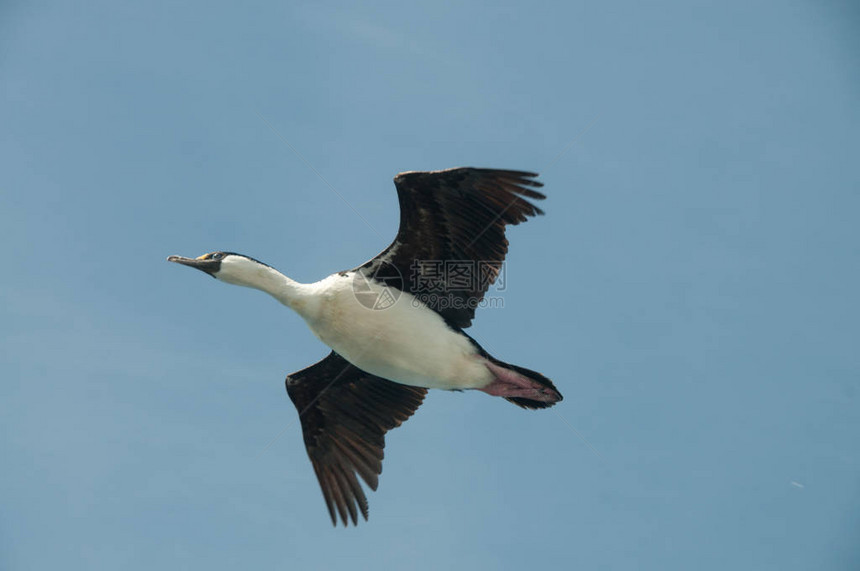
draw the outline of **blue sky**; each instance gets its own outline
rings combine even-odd
[[[837,2],[520,3],[501,7],[476,2],[352,3],[48,2],[5,2],[0,10],[0,234],[4,250],[0,290],[0,568],[13,569],[455,568],[708,569],[855,569],[860,563],[860,303],[860,166],[860,50],[857,7]],[[284,392],[283,377],[327,353],[299,319],[259,292],[233,288],[165,262],[168,254],[196,255],[218,249],[247,253],[304,282],[359,264],[386,246],[396,230],[398,206],[391,178],[399,171],[436,169],[464,165],[537,170],[546,184],[546,216],[511,230],[504,308],[481,310],[470,333],[499,358],[546,373],[567,397],[555,410],[531,413],[480,393],[432,393],[413,419],[389,435],[380,490],[370,495],[371,519],[357,528],[332,528],[301,440],[296,412]]]

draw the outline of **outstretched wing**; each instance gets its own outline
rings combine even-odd
[[[368,374],[352,365],[333,351],[326,358],[311,366],[288,376],[286,380],[286,390],[299,412],[306,448],[323,493],[333,524],[337,525],[336,509],[344,525],[348,525],[348,516],[356,525],[359,510],[366,521],[368,515],[368,502],[356,476],[361,477],[372,490],[376,490],[382,467],[385,432],[398,426],[412,415],[422,402],[427,389],[402,385]]]
[[[356,270],[417,296],[454,327],[465,328],[471,324],[476,307],[499,274],[508,249],[504,226],[519,224],[531,216],[544,213],[527,199],[542,200],[546,196],[533,189],[543,186],[532,172],[471,168],[466,167],[430,172],[406,172],[398,174],[394,179],[400,203],[400,223],[398,233],[392,244],[377,256]]]

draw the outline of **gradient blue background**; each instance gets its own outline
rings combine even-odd
[[[639,2],[518,4],[446,3],[327,4],[288,2],[218,3],[10,2],[0,6],[0,528],[0,568],[5,569],[739,569],[855,569],[860,567],[860,223],[860,53],[858,9],[851,2]],[[224,249],[250,254],[305,282],[354,266],[386,246],[397,229],[398,207],[391,179],[397,171],[447,168],[462,165],[538,170],[547,186],[546,216],[512,230],[504,308],[481,311],[470,333],[501,358],[548,374],[567,398],[552,411],[528,412],[479,393],[432,393],[414,418],[389,436],[381,488],[371,496],[371,521],[347,530],[332,528],[300,437],[296,411],[284,392],[283,377],[327,354],[298,318],[261,293],[226,286],[163,259]]]

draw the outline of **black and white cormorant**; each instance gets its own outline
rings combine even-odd
[[[400,203],[400,226],[393,244],[365,264],[309,284],[297,283],[271,267],[247,256],[229,252],[213,252],[194,259],[171,255],[167,260],[196,268],[220,280],[262,290],[298,313],[317,337],[333,351],[316,364],[287,376],[286,389],[299,412],[306,448],[320,485],[333,523],[368,517],[368,505],[358,477],[375,491],[382,468],[384,434],[408,419],[420,405],[428,388],[453,390],[476,389],[526,408],[546,408],[563,399],[551,381],[539,373],[495,359],[462,330],[470,326],[478,304],[500,272],[508,247],[504,228],[544,213],[528,200],[544,200],[535,173],[508,170],[457,168],[439,171],[399,173],[394,179]],[[444,264],[469,268],[473,275],[439,270]]]

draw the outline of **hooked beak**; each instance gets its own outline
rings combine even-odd
[[[214,278],[214,273],[217,272],[220,267],[220,260],[207,260],[199,258],[195,259],[174,255],[167,257],[167,261],[177,263],[198,269],[206,273]]]

